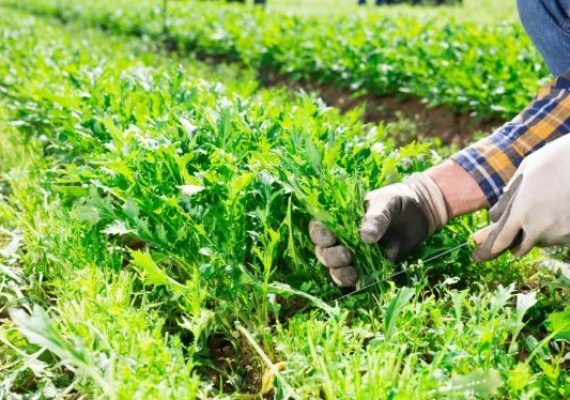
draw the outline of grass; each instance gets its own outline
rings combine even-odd
[[[211,68],[183,56],[159,52],[154,41],[115,36],[84,28],[81,23],[63,26],[51,19],[32,18],[26,13],[5,9],[0,13],[0,124],[1,222],[2,228],[0,320],[0,397],[77,398],[312,398],[566,398],[570,389],[566,361],[569,325],[567,280],[537,267],[539,253],[518,261],[507,256],[486,265],[472,265],[466,249],[380,285],[369,293],[337,303],[339,293],[314,259],[307,231],[307,221],[316,216],[326,221],[355,253],[363,284],[391,273],[398,267],[383,259],[380,249],[361,245],[354,222],[362,214],[362,193],[438,161],[437,146],[425,141],[398,148],[383,124],[363,124],[358,110],[344,114],[303,93],[260,90],[253,74],[234,65]],[[483,214],[456,220],[415,253],[405,266],[465,240],[476,227],[486,222]]]

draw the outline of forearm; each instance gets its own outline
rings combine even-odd
[[[448,217],[450,219],[488,207],[488,203],[483,192],[475,180],[465,170],[452,160],[446,160],[445,162],[426,171],[429,177],[434,181],[441,191],[446,202]]]
[[[498,129],[491,135],[464,149],[442,164],[429,170],[429,174],[441,189],[448,204],[448,214],[452,217],[471,212],[485,207],[494,205],[524,159],[551,142],[570,132],[570,74],[557,79],[550,85],[543,88],[535,100],[520,114],[510,122]]]

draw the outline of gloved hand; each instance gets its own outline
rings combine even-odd
[[[387,258],[395,261],[407,256],[413,248],[423,242],[426,238],[448,222],[448,218],[445,200],[439,188],[426,173],[418,173],[411,176],[402,183],[390,185],[371,192],[366,197],[366,214],[361,224],[360,233],[362,240],[369,245],[379,243],[387,246]],[[336,239],[330,230],[318,221],[313,221],[310,225],[310,235],[313,242],[316,246],[316,255],[320,262],[328,268],[333,281],[342,287],[349,287],[354,286],[358,278],[357,272],[352,265],[352,255],[349,250],[342,246],[336,244]]]
[[[516,256],[523,256],[536,246],[570,245],[570,134],[551,142],[526,158],[521,164],[499,201],[489,212],[493,224],[475,234],[474,238],[478,245],[473,254],[474,259],[481,262],[494,259],[507,250],[511,250]]]
[[[315,252],[318,260],[329,269],[329,273],[332,279],[338,286],[347,288],[355,286],[358,276],[356,269],[351,265],[353,257],[351,252],[345,247],[341,245],[336,245],[337,240],[333,233],[323,224],[320,221],[312,220],[309,225],[309,232],[311,240],[316,245]]]

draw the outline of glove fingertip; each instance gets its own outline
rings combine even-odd
[[[379,242],[382,238],[388,227],[388,222],[387,218],[382,216],[372,218],[368,217],[364,219],[359,230],[362,241],[367,244],[374,244]]]
[[[313,218],[309,225],[309,235],[313,243],[318,246],[325,247],[329,247],[333,246],[336,242],[336,238],[332,231],[321,222]]]
[[[517,257],[522,257],[526,255],[534,248],[536,244],[536,240],[531,237],[525,237],[524,233],[521,233],[511,247],[511,253]]]
[[[356,269],[352,266],[345,267],[332,269],[329,272],[331,278],[335,284],[342,288],[351,288],[355,286],[358,280],[358,273]]]
[[[341,245],[327,248],[316,245],[315,252],[317,258],[325,267],[330,268],[337,268],[349,266],[353,260],[353,256],[351,251],[347,248]]]
[[[471,255],[472,259],[476,262],[478,263],[482,263],[486,261],[484,258],[484,257],[480,248],[478,247],[475,249],[474,249]]]
[[[490,234],[493,228],[493,226],[491,225],[476,232],[472,235],[472,239],[478,246],[482,245],[486,241]]]
[[[481,246],[479,246],[473,250],[472,255],[473,260],[478,263],[482,263],[493,260],[499,256],[499,254],[493,254]]]

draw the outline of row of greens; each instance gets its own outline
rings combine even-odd
[[[239,61],[264,73],[274,73],[298,80],[307,80],[349,88],[351,92],[422,98],[429,106],[446,105],[457,111],[485,118],[489,117],[510,118],[524,108],[535,94],[542,79],[549,75],[540,57],[519,25],[479,26],[474,24],[405,17],[391,18],[374,15],[364,17],[360,15],[337,16],[326,19],[266,13],[262,10],[245,7],[196,2],[168,2],[166,15],[160,0],[98,2],[67,0],[2,0],[6,3],[36,13],[56,16],[65,21],[81,21],[87,25],[100,27],[116,33],[146,36],[181,50],[230,61]]]
[[[330,224],[357,256],[357,267],[367,279],[382,277],[393,268],[375,248],[360,245],[355,221],[361,216],[363,192],[400,178],[401,174],[425,168],[432,160],[427,145],[413,144],[396,150],[382,126],[362,125],[358,111],[344,115],[303,94],[257,91],[245,72],[227,68],[212,72],[190,61],[155,52],[151,44],[104,35],[72,25],[64,29],[4,8],[0,14],[1,203],[2,242],[0,272],[0,356],[2,360],[0,398],[102,397],[107,398],[237,398],[248,393],[299,398],[460,398],[480,396],[565,398],[569,391],[568,373],[564,368],[570,316],[563,308],[569,297],[562,281],[545,272],[536,273],[529,260],[518,262],[505,258],[485,266],[471,266],[465,252],[449,256],[447,262],[420,269],[369,294],[337,304],[334,299],[340,294],[314,260],[305,227],[315,215]],[[460,219],[415,255],[422,257],[466,238],[476,219]]]

